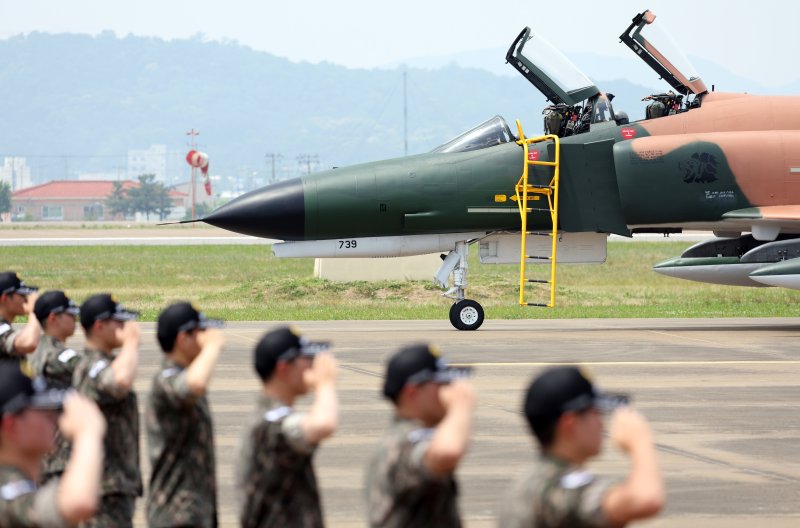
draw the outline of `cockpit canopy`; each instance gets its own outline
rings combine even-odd
[[[614,95],[602,93],[593,82],[556,48],[526,27],[516,38],[507,52],[506,60],[553,103],[543,110],[545,133],[563,137],[589,131],[591,126],[598,123],[615,122],[618,126],[630,122],[624,112],[615,113],[611,104]],[[647,109],[647,119],[666,116],[689,110],[700,105],[702,97],[697,97],[707,92],[705,84],[689,61],[672,39],[659,25],[654,24],[656,17],[652,12],[646,11],[636,16],[626,31],[620,36],[621,40],[649,65],[677,91],[647,96],[644,100],[651,101]]]
[[[465,132],[431,151],[433,153],[442,153],[465,152],[481,149],[509,142],[516,140],[507,123],[501,116],[497,115],[488,120]]]
[[[697,95],[707,92],[707,87],[691,63],[679,47],[661,25],[655,24],[656,15],[649,10],[637,15],[625,32],[619,38],[640,57],[677,91],[685,96],[692,94]]]
[[[582,72],[565,56],[557,49],[539,35],[533,34],[530,28],[526,26],[512,44],[506,55],[506,61],[521,73],[554,104],[575,105],[601,92],[588,77]]]

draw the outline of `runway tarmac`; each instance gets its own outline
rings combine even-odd
[[[302,322],[297,325],[312,338],[333,340],[340,367],[341,424],[336,436],[321,447],[316,462],[328,527],[363,527],[362,477],[366,458],[390,419],[390,406],[378,397],[384,362],[400,345],[420,340],[438,343],[452,362],[475,365],[479,400],[471,449],[458,472],[461,510],[469,528],[495,526],[498,500],[513,478],[535,457],[534,446],[519,411],[522,392],[533,375],[551,364],[580,362],[588,366],[603,388],[628,392],[653,425],[668,492],[668,505],[660,518],[642,525],[660,527],[797,526],[800,521],[800,387],[799,320],[777,319],[648,319],[487,321],[478,332],[457,332],[445,321],[346,321]],[[264,331],[280,323],[229,323],[226,333],[228,342],[211,387],[211,403],[215,419],[222,526],[235,526],[235,509],[231,486],[235,449],[240,429],[254,407],[258,383],[251,366],[252,347]],[[145,323],[137,388],[142,406],[160,359],[151,323]],[[624,475],[627,459],[611,448],[591,468],[600,475]],[[136,525],[143,526],[143,501],[138,501]],[[149,476],[144,439],[141,450],[145,477]],[[81,346],[78,336],[71,344]]]

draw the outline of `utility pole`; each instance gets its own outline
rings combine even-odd
[[[306,174],[311,174],[311,167],[312,161],[316,166],[320,162],[317,154],[312,155],[308,154],[302,154],[297,156],[297,160],[300,165],[306,165]]]
[[[270,183],[276,183],[276,160],[282,159],[282,155],[278,153],[267,153],[265,156],[265,162],[267,159],[271,160],[271,176]]]
[[[191,219],[194,221],[196,218],[196,192],[195,188],[196,168],[192,164],[191,171],[191,191],[192,213]],[[188,132],[186,132],[186,135],[190,136],[190,144],[191,150],[196,150],[196,146],[195,137],[200,133],[193,128]],[[194,222],[192,225],[195,226]]]

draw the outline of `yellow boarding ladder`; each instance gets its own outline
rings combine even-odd
[[[521,220],[520,279],[519,304],[523,306],[555,307],[555,302],[557,250],[560,148],[559,137],[555,135],[546,135],[525,139],[519,119],[516,122],[519,133],[519,144],[523,146],[525,162],[522,175],[516,186],[516,199],[520,214]],[[538,232],[528,232],[527,227],[528,212],[538,210],[528,206],[528,201],[531,194],[534,200],[538,200],[540,195],[546,195],[552,223],[552,230],[546,233]],[[529,234],[551,237],[551,254],[547,256],[535,256],[527,254],[526,243]],[[543,284],[550,284],[550,303],[530,303],[525,301],[525,285],[530,283]],[[549,280],[537,279],[526,279],[526,260],[550,260],[550,276]],[[541,161],[529,158],[529,145],[546,141],[553,141],[555,149],[554,161]],[[531,165],[549,166],[554,168],[553,177],[547,185],[533,185],[528,183],[529,169]]]

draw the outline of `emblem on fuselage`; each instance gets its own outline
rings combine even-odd
[[[679,167],[684,173],[683,181],[686,183],[709,183],[717,180],[718,161],[712,154],[706,153],[695,153],[687,160],[680,163]]]

